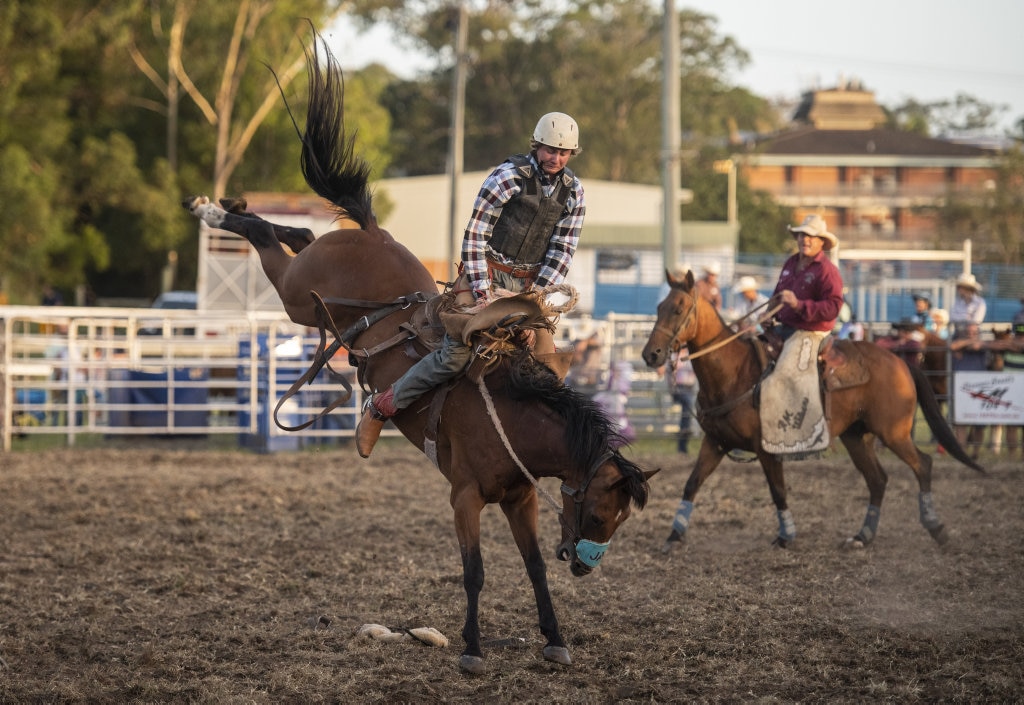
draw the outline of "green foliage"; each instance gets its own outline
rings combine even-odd
[[[1007,106],[990,104],[965,93],[960,93],[952,99],[923,103],[913,99],[908,99],[893,108],[886,111],[889,125],[894,128],[924,135],[954,135],[976,133],[992,130],[998,123],[1000,115],[1007,110]]]
[[[939,211],[940,226],[938,236],[940,246],[959,247],[965,238],[971,238],[973,255],[980,261],[1017,265],[1024,262],[1024,152],[1019,145],[1004,153],[996,170],[996,177],[990,186],[967,192],[961,191],[949,193],[946,204]]]

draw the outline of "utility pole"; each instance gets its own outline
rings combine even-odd
[[[680,217],[678,196],[680,187],[680,104],[679,25],[674,0],[664,0],[663,64],[662,135],[663,227],[662,236],[664,268],[671,271],[676,266],[680,250],[678,227]]]
[[[466,0],[459,0],[455,32],[455,64],[453,70],[451,105],[451,121],[449,139],[448,166],[450,196],[447,247],[448,266],[450,270],[450,282],[455,280],[457,264],[461,257],[460,249],[461,239],[457,224],[457,207],[459,181],[463,171],[463,152],[467,42],[468,38],[468,13]]]

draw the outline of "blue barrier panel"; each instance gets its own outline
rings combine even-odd
[[[269,364],[256,365],[258,371],[257,384],[257,414],[256,422],[257,430],[256,434],[242,433],[239,437],[240,446],[263,452],[299,450],[300,438],[296,434],[270,435],[273,411],[283,391],[274,390],[272,395],[269,391]],[[277,352],[276,357],[276,385],[285,385],[285,390],[301,376],[309,366],[304,355],[286,356]],[[298,413],[289,413],[289,406],[298,406],[297,397],[284,405],[278,418],[284,425],[295,426],[300,422]],[[262,364],[269,361],[268,339],[266,334],[259,334],[257,338],[257,355]],[[239,358],[249,358],[252,352],[251,339],[240,339],[238,347]],[[237,397],[239,404],[251,404],[251,394],[248,386],[239,387]],[[251,382],[250,366],[238,365],[238,381]],[[249,411],[239,411],[239,426],[246,426],[252,421]]]

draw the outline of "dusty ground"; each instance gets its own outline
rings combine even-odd
[[[643,444],[631,454],[648,467],[660,466],[649,507],[622,526],[599,572],[577,580],[553,556],[547,563],[556,606],[575,664],[564,668],[543,661],[532,593],[503,519],[496,507],[484,515],[487,580],[481,606],[484,639],[526,642],[488,650],[489,674],[472,678],[457,671],[465,596],[444,479],[411,446],[397,440],[383,442],[368,462],[348,448],[270,455],[156,444],[8,453],[0,462],[0,702],[546,702],[788,702],[793,701],[1006,702],[1024,699],[1024,468],[1020,461],[993,463],[986,478],[944,459],[937,460],[935,499],[953,540],[941,550],[918,523],[917,494],[909,471],[885,457],[891,477],[879,537],[866,552],[839,551],[838,544],[859,527],[866,505],[866,487],[844,456],[790,465],[788,479],[799,538],[791,551],[769,547],[777,525],[765,483],[756,466],[726,462],[699,495],[688,547],[667,559],[659,552],[689,468],[666,444]],[[374,642],[353,635],[363,623],[437,628],[451,640],[449,648]],[[541,518],[542,540],[550,556],[558,538],[556,518],[544,507]]]

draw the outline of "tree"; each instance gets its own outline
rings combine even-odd
[[[567,3],[526,2],[516,5],[492,2],[470,14],[469,44],[472,61],[466,96],[465,168],[486,169],[509,153],[525,151],[537,117],[554,109],[574,115],[580,124],[583,152],[574,161],[574,168],[588,177],[657,184],[660,174],[661,41],[662,16],[653,4],[619,0],[579,0]],[[710,140],[724,141],[735,129],[756,129],[772,122],[773,112],[765,101],[728,84],[728,73],[749,60],[733,39],[717,35],[714,18],[687,10],[681,16],[683,128],[693,145]],[[439,69],[415,85],[403,87],[400,105],[428,106],[429,111],[392,112],[398,144],[410,147],[394,156],[397,169],[415,163],[414,173],[441,172],[448,141],[436,138],[446,121],[451,69]],[[367,0],[357,4],[368,17],[383,18],[416,32],[423,46],[433,47],[441,58],[451,47],[451,6],[432,4],[413,22],[414,10],[424,3],[385,3]],[[424,124],[427,115],[433,116],[433,129]],[[415,137],[429,135],[425,143]]]
[[[978,260],[1013,265],[1024,264],[1024,152],[1018,144],[1005,152],[996,169],[995,179],[985,187],[968,193],[960,192],[950,193],[945,204],[939,211],[939,246],[959,247],[966,236],[972,239],[973,251]]]
[[[911,98],[890,109],[886,109],[889,125],[897,129],[924,135],[937,135],[954,136],[958,135],[991,133],[997,127],[999,116],[1009,108],[1004,105],[991,104],[965,93],[959,93],[952,99],[923,103]]]

